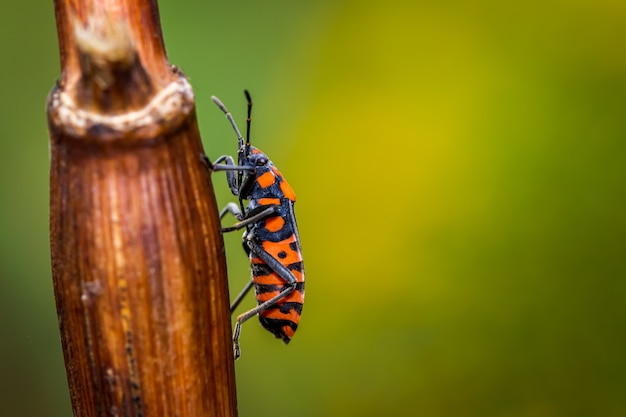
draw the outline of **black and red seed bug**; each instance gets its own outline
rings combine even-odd
[[[229,212],[239,220],[233,225],[221,228],[224,233],[245,228],[243,235],[243,246],[250,259],[252,274],[251,280],[231,304],[231,314],[254,285],[257,307],[238,315],[233,335],[233,342],[235,359],[240,356],[239,338],[242,324],[257,314],[262,326],[284,342],[289,343],[297,328],[302,310],[304,298],[304,267],[301,252],[300,240],[294,210],[295,194],[280,172],[264,153],[250,144],[250,132],[252,101],[249,93],[245,90],[248,105],[247,132],[245,142],[232,116],[218,98],[212,97],[217,106],[224,112],[238,137],[238,162],[236,166],[232,157],[226,155],[209,164],[213,171],[225,171],[231,192],[239,199],[239,206],[230,202],[220,213],[221,219]],[[244,208],[243,200],[249,201]]]

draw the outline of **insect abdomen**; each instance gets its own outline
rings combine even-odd
[[[296,235],[292,234],[291,236],[279,242],[264,241],[262,245],[264,249],[290,271],[296,280],[296,287],[291,293],[278,301],[272,306],[259,313],[259,318],[262,326],[277,337],[282,339],[284,343],[289,343],[298,326],[304,300],[304,277],[302,257],[299,248]],[[283,291],[288,284],[261,259],[251,255],[252,274],[255,290],[257,303],[260,304],[273,298]]]

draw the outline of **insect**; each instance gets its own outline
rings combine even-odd
[[[237,135],[238,143],[238,162],[236,166],[232,157],[227,155],[221,156],[213,164],[206,160],[213,171],[225,171],[229,187],[233,195],[238,197],[239,205],[231,202],[220,213],[221,220],[229,213],[238,220],[234,225],[222,228],[222,233],[245,229],[242,239],[244,249],[250,259],[252,275],[251,279],[231,304],[231,314],[253,286],[255,290],[257,306],[238,316],[233,334],[233,345],[235,360],[241,355],[239,340],[242,324],[257,314],[261,325],[288,345],[297,328],[303,307],[305,278],[299,234],[294,211],[295,193],[279,171],[264,153],[250,144],[250,131],[252,102],[249,92],[245,89],[248,109],[246,138],[245,142],[232,116],[219,99],[213,96],[212,100],[225,114]]]

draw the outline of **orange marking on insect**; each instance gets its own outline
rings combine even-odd
[[[283,326],[282,330],[284,335],[288,338],[291,339],[293,336],[295,332],[290,326],[286,325],[287,326]]]
[[[253,279],[255,284],[258,285],[281,285],[279,286],[285,285],[285,280],[279,276],[275,273],[271,273],[271,274],[260,276],[255,276]]]
[[[275,183],[275,176],[272,172],[268,171],[257,177],[257,180],[259,184],[262,188],[266,188],[270,186]]]
[[[282,191],[285,197],[286,198],[294,202],[296,201],[296,197],[295,193],[291,187],[287,182],[283,180],[280,184],[281,191]]]
[[[272,308],[264,311],[261,315],[268,318],[279,320],[288,320],[298,324],[300,316],[296,311],[292,309],[287,313],[283,313],[277,308]]]
[[[291,237],[280,242],[263,242],[262,245],[265,250],[273,257],[279,261],[282,265],[288,265],[293,263],[303,261],[300,253],[291,249],[289,243],[295,242],[295,236],[292,235]]]
[[[295,193],[287,181],[284,180],[282,174],[276,167],[272,166],[271,168],[275,175],[281,179],[280,184],[281,191],[282,191],[284,196],[288,199],[295,202],[296,198]]]
[[[279,294],[279,291],[273,291],[269,292],[266,292],[257,294],[256,296],[256,300],[260,303],[267,301],[271,299]]]
[[[277,216],[265,219],[265,228],[266,229],[270,232],[276,232],[282,229],[282,228],[285,224],[285,220],[281,217]]]
[[[302,304],[304,303],[304,294],[298,290],[294,290],[286,297],[284,299],[285,302],[296,302]]]
[[[262,198],[258,200],[258,201],[260,205],[280,205],[280,199],[276,198]]]

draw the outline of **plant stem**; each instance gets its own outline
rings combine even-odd
[[[50,229],[53,280],[66,367],[75,417],[128,416],[161,417],[236,416],[236,401],[226,267],[218,212],[208,169],[200,159],[203,152],[196,120],[193,92],[184,75],[167,63],[155,0],[55,0],[55,6],[63,76],[48,98],[51,159]]]

